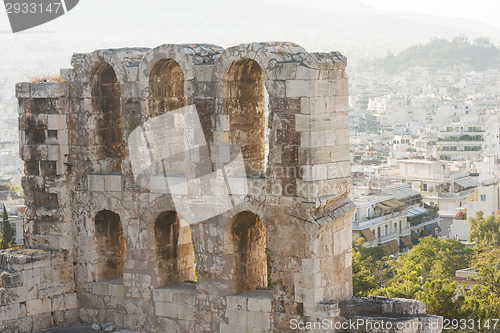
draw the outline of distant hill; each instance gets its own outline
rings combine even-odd
[[[434,38],[426,44],[421,44],[410,47],[401,52],[396,55],[389,53],[385,58],[372,61],[367,65],[375,67],[381,67],[385,72],[390,74],[404,71],[412,67],[421,67],[440,68],[445,69],[457,66],[469,66],[478,71],[485,70],[491,67],[495,67],[500,68],[500,50],[491,43],[488,38],[484,37],[477,38],[471,42],[465,36],[461,35],[451,40]]]

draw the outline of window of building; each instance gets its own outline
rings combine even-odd
[[[486,201],[486,195],[481,195],[481,201]]]

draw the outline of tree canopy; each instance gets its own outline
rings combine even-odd
[[[420,239],[420,242],[407,252],[394,259],[389,258],[383,247],[367,248],[360,239],[353,243],[353,283],[355,296],[381,296],[418,299],[424,303],[429,314],[440,315],[450,319],[478,319],[485,320],[493,318],[500,318],[500,248],[500,212],[495,216],[484,217],[483,212],[478,212],[474,218],[469,218],[470,226],[469,240],[475,243],[465,244],[458,241],[430,236]],[[454,279],[457,270],[473,267],[472,276],[475,285],[468,291],[466,285]]]
[[[456,66],[469,66],[474,70],[480,71],[485,70],[491,67],[500,68],[500,50],[493,45],[488,38],[484,37],[477,38],[471,43],[465,35],[460,35],[451,40],[439,38],[434,38],[426,44],[421,44],[410,47],[395,55],[391,53],[387,54],[384,58],[370,63],[371,66],[381,68],[387,73],[397,73],[407,70],[412,67],[425,67],[445,69],[450,69]]]

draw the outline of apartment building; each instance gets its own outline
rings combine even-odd
[[[488,154],[500,155],[500,146],[499,142],[500,134],[500,123],[496,114],[487,116],[469,115],[461,117],[460,122],[443,125],[438,133],[438,138],[436,150],[436,156],[441,160],[449,161],[462,160],[480,160],[483,155]]]
[[[384,245],[389,253],[395,253],[405,251],[412,243],[412,233],[414,238],[419,235],[422,230],[427,229],[433,230],[439,226],[440,219],[434,210],[423,208],[422,196],[418,192],[411,189],[409,185],[399,185],[379,192],[366,195],[354,195],[353,200],[356,205],[356,209],[353,220],[353,238],[364,237],[370,246]]]
[[[464,169],[451,170],[449,162],[421,159],[398,160],[400,175],[398,180],[409,185],[413,190],[417,191],[422,195],[422,199],[425,204],[431,207],[439,207],[440,225],[440,231],[442,236],[448,236],[448,230],[457,214],[460,209],[465,206],[466,200],[468,195],[474,192],[478,185],[474,177],[469,176],[469,172]]]

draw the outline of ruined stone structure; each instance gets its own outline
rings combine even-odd
[[[351,226],[353,206],[347,196],[350,190],[348,135],[348,86],[345,72],[346,60],[340,53],[309,53],[293,43],[251,43],[225,49],[214,45],[163,45],[153,49],[133,48],[96,51],[72,56],[73,69],[61,70],[63,82],[18,83],[21,154],[26,166],[23,184],[27,207],[25,226],[27,249],[0,253],[1,284],[0,323],[3,332],[21,332],[77,322],[96,323],[111,322],[119,327],[147,332],[289,332],[291,321],[311,322],[330,319],[334,322],[357,317],[387,317],[400,322],[419,322],[424,327],[410,332],[440,332],[429,325],[437,318],[427,316],[420,302],[379,299],[352,304],[351,247]],[[188,224],[177,211],[170,194],[155,190],[155,182],[150,178],[148,187],[141,186],[132,171],[129,138],[132,132],[154,118],[187,105],[195,105],[211,153],[197,160],[211,171],[221,169],[230,160],[222,147],[229,143],[239,145],[244,160],[249,192],[244,201],[224,213],[196,224]],[[175,172],[190,172],[174,164]]]

